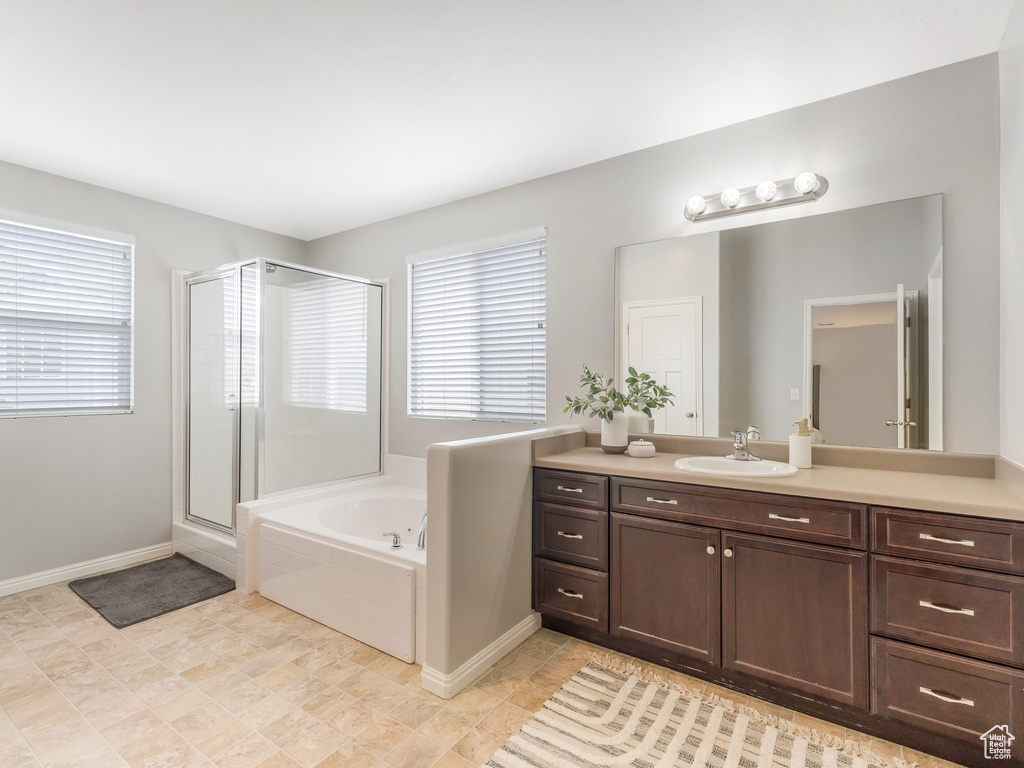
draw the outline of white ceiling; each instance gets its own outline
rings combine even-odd
[[[1014,0],[70,0],[0,0],[0,159],[308,240],[996,51]]]

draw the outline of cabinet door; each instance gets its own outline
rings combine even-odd
[[[860,708],[868,707],[868,662],[867,561],[864,553],[755,536],[722,534],[722,666],[818,696]]]
[[[719,530],[620,514],[611,514],[610,633],[697,658],[716,665],[720,656],[720,595]]]

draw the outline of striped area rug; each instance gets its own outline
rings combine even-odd
[[[766,716],[713,695],[707,696],[671,683],[616,660],[602,659],[604,663],[590,662],[545,703],[542,709],[490,759],[488,768],[580,768],[599,767],[666,768],[678,766],[705,768],[911,768],[911,764],[901,760],[883,761],[856,742],[845,741]]]

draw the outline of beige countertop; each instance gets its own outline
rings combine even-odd
[[[659,451],[652,459],[606,454],[598,447],[572,447],[564,441],[562,446],[552,446],[555,452],[535,451],[534,466],[569,471],[609,475],[827,499],[840,500],[1024,522],[1024,499],[1012,491],[1008,484],[992,478],[960,475],[831,465],[816,465],[785,478],[754,478],[688,473],[674,468],[675,459],[694,454]]]

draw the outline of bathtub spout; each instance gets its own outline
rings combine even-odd
[[[426,545],[427,523],[427,512],[425,511],[423,515],[419,529],[417,544],[417,549],[425,549]]]

